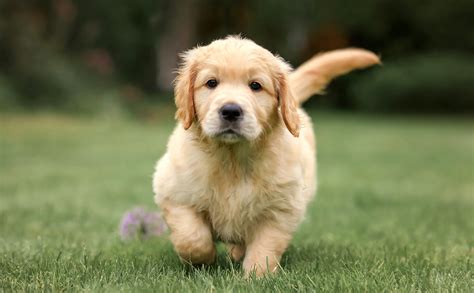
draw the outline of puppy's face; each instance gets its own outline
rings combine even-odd
[[[205,136],[226,143],[235,143],[243,140],[254,141],[275,124],[273,120],[282,118],[292,134],[297,136],[299,128],[295,102],[291,94],[286,81],[290,68],[285,62],[251,41],[232,37],[216,41],[207,46],[194,49],[185,53],[183,65],[180,69],[175,88],[176,103],[178,108],[177,117],[186,129],[190,127],[192,123],[198,124]],[[280,105],[282,114],[277,113]]]

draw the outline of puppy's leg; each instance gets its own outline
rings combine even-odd
[[[259,228],[258,228],[252,241],[248,244],[243,265],[246,276],[249,276],[253,271],[258,278],[268,272],[271,273],[277,270],[281,256],[286,249],[291,238],[291,234],[275,226],[267,224]]]
[[[198,213],[192,208],[175,204],[167,201],[161,203],[164,217],[170,229],[171,233],[170,238],[176,251],[182,260],[194,264],[210,264],[214,262],[216,253],[215,245],[213,241],[210,225],[202,213]]]
[[[238,244],[226,244],[228,253],[233,261],[237,262],[241,260],[245,254],[245,246]]]

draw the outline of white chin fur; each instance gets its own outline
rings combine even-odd
[[[214,119],[205,119],[201,124],[203,131],[207,136],[226,143],[234,143],[245,140],[252,141],[258,138],[261,132],[261,126],[257,123],[256,119],[252,119],[252,117],[246,117],[240,124],[237,130],[238,134],[227,133],[221,134],[222,128],[221,122],[217,117]]]
[[[217,136],[216,139],[224,143],[229,144],[233,144],[246,139],[242,136],[235,134],[225,133],[227,134],[222,134]]]

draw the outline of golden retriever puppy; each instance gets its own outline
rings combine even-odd
[[[316,56],[293,72],[286,62],[250,40],[232,36],[185,52],[175,85],[176,118],[179,122],[169,140],[167,151],[157,163],[153,183],[156,203],[160,206],[171,233],[170,238],[178,255],[183,261],[195,264],[211,264],[216,258],[215,241],[222,241],[228,245],[231,258],[236,261],[243,259],[243,268],[246,274],[253,272],[258,276],[277,269],[281,257],[303,217],[308,203],[316,192],[316,161],[315,140],[310,117],[298,106],[305,100],[322,89],[333,78],[357,68],[362,68],[379,63],[378,57],[370,52],[359,49],[338,50]]]

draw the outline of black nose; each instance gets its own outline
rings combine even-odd
[[[220,117],[224,120],[231,122],[233,122],[237,120],[243,116],[243,112],[241,107],[239,105],[232,103],[228,103],[230,104],[225,104],[220,110]]]

